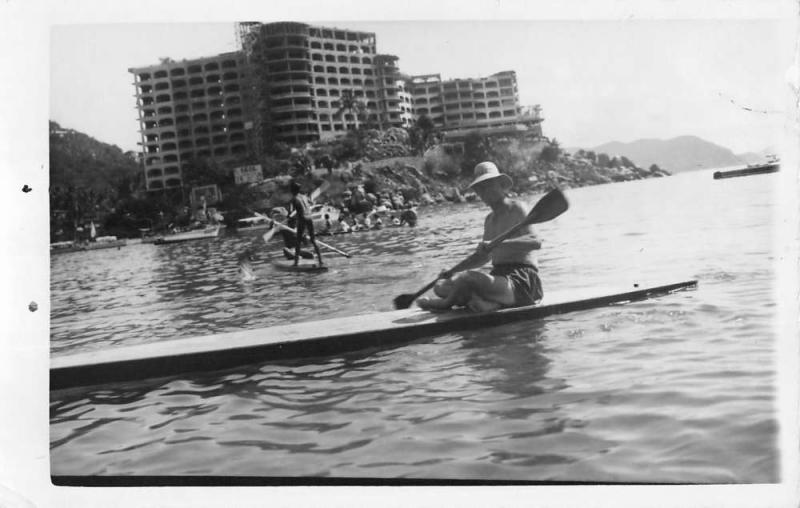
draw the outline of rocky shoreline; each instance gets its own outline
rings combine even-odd
[[[317,187],[325,180],[329,181],[328,188],[319,201],[341,202],[341,197],[347,190],[355,191],[359,188],[377,197],[378,202],[383,198],[403,207],[412,206],[430,206],[438,203],[471,201],[477,198],[467,187],[472,176],[461,168],[469,164],[469,154],[448,152],[446,145],[436,145],[428,149],[423,156],[410,155],[401,142],[393,142],[389,149],[372,148],[368,153],[378,156],[390,154],[389,158],[372,159],[368,157],[349,163],[347,167],[328,172],[318,170],[294,177],[310,190]],[[550,160],[544,160],[541,154],[554,145],[548,139],[529,142],[522,140],[497,140],[491,153],[485,154],[487,160],[495,160],[502,171],[508,173],[514,181],[512,192],[519,194],[544,192],[556,186],[563,189],[666,176],[671,174],[655,166],[648,169],[640,168],[627,159],[581,151],[574,154],[559,152]],[[268,201],[274,207],[286,200],[289,176],[272,179]]]

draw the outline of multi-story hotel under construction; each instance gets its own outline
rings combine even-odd
[[[423,115],[429,117],[437,128],[454,135],[477,129],[519,128],[522,124],[539,129],[539,110],[523,111],[520,105],[515,71],[503,71],[484,78],[442,80],[439,74],[409,76],[400,72],[395,55],[377,53],[375,33],[315,26],[295,22],[261,23],[238,23],[236,35],[242,51],[177,62],[164,58],[160,64],[128,69],[134,75],[147,189],[152,190],[182,186],[184,173],[191,170],[192,160],[207,158],[233,166],[255,161],[265,147],[276,141],[297,144],[335,137],[366,124],[380,128],[410,127]]]
[[[184,172],[191,161],[201,158],[213,158],[222,163],[243,158],[252,145],[247,127],[251,126],[246,111],[242,87],[243,77],[248,72],[242,53],[234,52],[211,57],[178,62],[165,59],[158,65],[129,69],[135,76],[136,93],[147,190],[154,190],[181,186]]]

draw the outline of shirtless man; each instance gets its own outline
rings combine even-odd
[[[294,217],[296,221],[295,250],[294,259],[294,266],[298,265],[301,254],[301,240],[307,230],[309,239],[317,255],[319,266],[323,266],[323,263],[319,248],[316,242],[313,222],[310,216],[311,204],[309,199],[305,195],[300,193],[300,185],[296,182],[291,182],[290,189],[293,197],[290,202],[290,211],[289,215],[290,219]]]
[[[456,306],[465,306],[476,312],[492,311],[502,307],[514,307],[534,304],[541,300],[543,292],[533,251],[542,247],[531,226],[524,228],[515,236],[501,243],[490,252],[487,247],[490,241],[524,220],[529,211],[524,204],[509,198],[505,193],[512,185],[511,178],[500,172],[493,162],[482,162],[474,168],[475,179],[469,186],[492,211],[485,219],[483,241],[478,246],[472,262],[466,267],[466,271],[454,275],[447,270],[441,274],[442,280],[434,288],[434,292],[438,297],[418,299],[418,306],[431,310],[444,310]],[[493,267],[490,273],[474,270],[486,264],[491,259]]]

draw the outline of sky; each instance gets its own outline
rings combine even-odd
[[[694,135],[729,148],[735,152],[756,151],[779,145],[785,122],[786,72],[792,60],[793,38],[786,24],[775,20],[735,19],[687,20],[655,19],[616,20],[424,21],[356,21],[302,19],[308,23],[376,32],[378,52],[398,55],[400,70],[410,74],[440,73],[443,78],[480,77],[504,70],[516,70],[521,105],[540,104],[545,118],[544,134],[569,147],[592,147],[606,142]],[[128,68],[159,63],[159,58],[188,59],[236,50],[234,22],[218,23],[67,24],[50,28],[50,118],[65,127],[75,129],[127,150],[136,150],[139,139],[133,80]]]

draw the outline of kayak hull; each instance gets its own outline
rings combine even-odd
[[[432,313],[416,308],[359,316],[298,323],[266,328],[101,350],[51,358],[50,390],[175,375],[188,372],[220,370],[264,361],[325,356],[362,349],[407,343],[418,338],[467,329],[471,330],[510,323],[515,321],[539,319],[552,315],[645,299],[696,287],[696,279],[663,285],[632,288],[628,290],[588,290],[561,294],[555,293],[538,305],[507,309],[484,313],[473,313],[463,310],[441,313]]]

